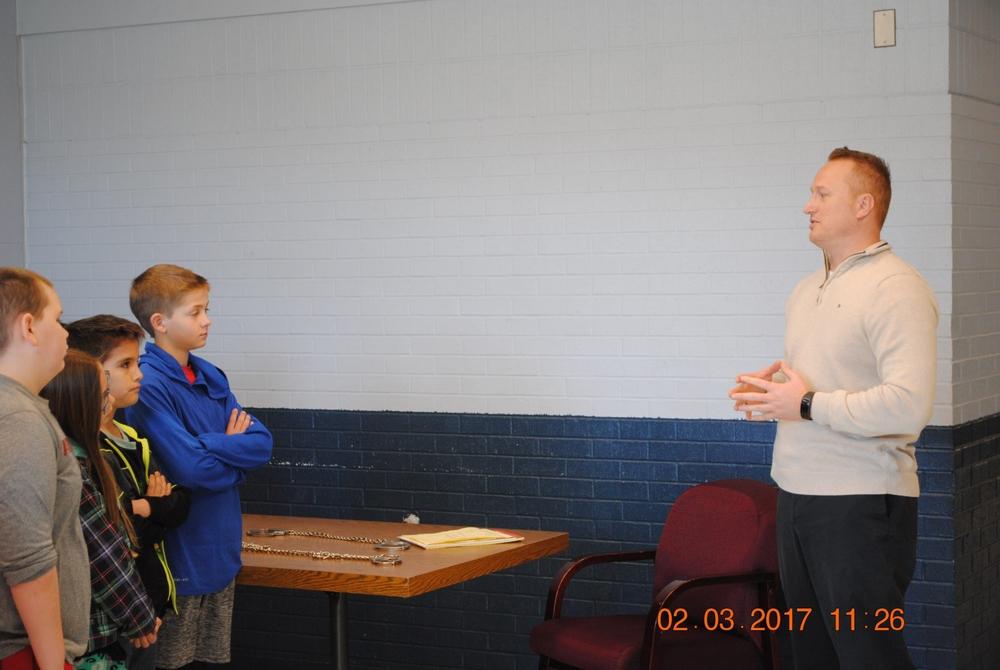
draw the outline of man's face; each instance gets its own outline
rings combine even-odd
[[[171,314],[163,317],[163,325],[166,330],[165,334],[171,344],[176,347],[188,351],[198,349],[205,346],[211,321],[208,317],[208,308],[209,292],[207,288],[200,288],[188,292],[174,308]]]
[[[110,393],[114,396],[116,409],[132,406],[138,401],[141,380],[143,375],[138,366],[139,344],[136,340],[123,340],[112,349],[103,360],[102,366],[109,376]]]
[[[858,210],[857,204],[858,198],[855,194],[849,181],[853,168],[852,162],[848,160],[834,160],[826,163],[817,173],[811,186],[811,195],[803,210],[810,218],[809,237],[811,242],[822,249],[826,250],[844,239],[856,234],[859,228],[859,221],[856,215]]]
[[[44,367],[46,379],[51,380],[63,369],[68,348],[67,343],[68,333],[59,321],[62,315],[62,306],[58,294],[50,287],[43,284],[42,289],[46,296],[47,303],[40,316],[34,319],[32,329],[36,342],[39,364]]]

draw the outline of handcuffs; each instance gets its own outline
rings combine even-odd
[[[315,531],[299,531],[290,529],[268,528],[251,528],[246,531],[246,536],[257,537],[271,537],[294,536],[313,537],[352,542],[371,543],[376,550],[383,553],[371,555],[344,555],[327,552],[302,552],[316,558],[344,558],[349,557],[358,560],[368,558],[371,563],[378,565],[397,565],[403,562],[399,552],[410,549],[410,544],[397,538],[376,538],[357,536],[341,536]],[[255,551],[271,551],[286,553],[297,550],[282,550],[264,545],[251,545]]]

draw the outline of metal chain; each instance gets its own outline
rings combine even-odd
[[[295,556],[308,557],[317,560],[355,560],[372,561],[372,555],[340,553],[336,552],[299,550],[297,549],[285,549],[256,543],[246,542],[242,542],[242,550],[253,552]]]
[[[343,536],[317,531],[286,530],[283,534],[293,536],[309,537],[350,542],[370,544],[379,544],[388,541],[388,538],[383,538],[360,536]]]

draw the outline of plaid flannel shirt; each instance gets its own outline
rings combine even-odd
[[[90,560],[92,590],[89,650],[99,649],[116,641],[120,635],[130,639],[153,632],[155,627],[155,615],[149,598],[141,582],[125,538],[119,529],[112,526],[107,516],[104,498],[89,476],[85,461],[77,450],[77,455],[80,459],[83,482],[80,509],[81,525]]]

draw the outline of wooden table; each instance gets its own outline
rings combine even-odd
[[[563,532],[516,530],[525,540],[520,542],[474,547],[426,550],[415,546],[401,553],[402,564],[392,566],[354,560],[317,560],[312,558],[248,552],[242,554],[243,565],[237,580],[239,584],[257,586],[322,591],[328,593],[330,598],[332,666],[342,670],[347,668],[346,603],[344,595],[349,593],[407,598],[453,585],[564,551],[568,546],[568,534]],[[265,537],[245,537],[249,528],[272,528],[318,531],[335,535],[395,538],[403,534],[435,532],[456,527],[428,524],[413,525],[401,523],[245,514],[243,518],[244,539],[278,548],[362,554],[377,554],[370,544],[293,536]]]

